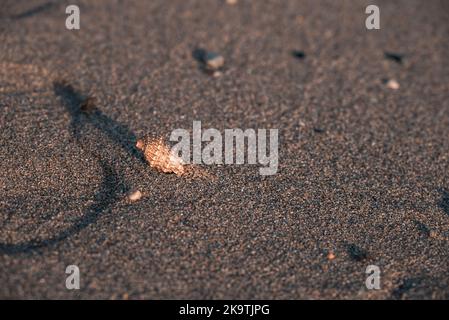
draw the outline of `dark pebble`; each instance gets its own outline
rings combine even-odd
[[[400,64],[402,64],[403,59],[404,55],[395,53],[387,52],[384,53],[384,54],[386,58],[394,61]]]
[[[296,50],[292,51],[292,56],[299,59],[304,59],[306,56],[304,52],[302,51],[301,51]]]

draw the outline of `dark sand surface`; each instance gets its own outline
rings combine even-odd
[[[0,15],[0,298],[254,298],[261,299],[344,298],[371,299],[449,298],[449,5],[447,1],[375,1],[381,7],[381,31],[365,30],[365,7],[374,1],[241,1],[235,6],[221,1],[162,0],[158,1],[54,1],[2,0]],[[201,120],[204,128],[278,128],[280,132],[280,166],[277,175],[261,177],[256,165],[207,166],[217,181],[192,180],[151,170],[134,148],[136,138],[148,132],[166,134],[176,128],[191,129],[193,120]],[[200,47],[218,52],[226,58],[223,74],[217,79],[203,72],[191,53]],[[75,3],[81,7],[81,31],[65,30],[65,6]],[[80,266],[81,290],[71,292],[65,288],[65,267],[71,264]],[[381,268],[381,290],[368,291],[365,286],[365,268],[372,263]],[[79,111],[80,101],[89,96],[96,98],[95,107],[89,113]],[[126,198],[129,190],[142,190],[142,200],[132,203]],[[382,80],[394,78],[400,85],[399,90],[388,89]],[[385,57],[385,52],[404,54],[402,64]],[[304,51],[305,59],[292,56],[292,50]],[[334,252],[336,259],[328,260],[328,252]]]

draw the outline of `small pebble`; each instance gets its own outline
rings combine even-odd
[[[221,68],[224,64],[224,60],[223,56],[220,55],[212,52],[208,52],[205,57],[205,61],[206,67],[210,70],[217,70]]]
[[[334,260],[336,257],[334,253],[333,252],[329,252],[329,254],[327,256],[328,260]]]
[[[389,52],[385,52],[384,54],[386,58],[394,61],[400,64],[402,63],[403,55],[401,54],[393,53]]]
[[[398,90],[400,86],[398,82],[396,80],[392,79],[391,79],[387,81],[386,86],[390,89],[394,90]]]
[[[129,194],[129,200],[134,201],[132,202],[140,200],[142,196],[142,193],[138,190],[136,191],[135,191]]]
[[[226,3],[230,5],[233,5],[237,3],[237,0],[226,0]]]
[[[297,58],[300,59],[304,59],[306,55],[305,54],[303,51],[295,50],[293,52],[292,50],[292,55]]]

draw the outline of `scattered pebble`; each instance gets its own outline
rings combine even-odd
[[[221,76],[222,74],[222,72],[218,71],[214,71],[213,73],[213,77],[217,78]]]
[[[319,133],[323,133],[326,131],[324,129],[316,127],[313,128],[314,132]]]
[[[304,52],[302,51],[294,50],[293,52],[292,50],[292,55],[297,58],[300,59],[304,59],[306,56]]]
[[[129,200],[134,201],[132,202],[140,200],[142,196],[142,193],[138,190],[136,191],[135,191],[129,194]]]
[[[393,53],[389,52],[385,52],[384,54],[386,58],[394,61],[400,64],[402,64],[403,55],[401,54]]]
[[[226,0],[226,3],[230,5],[233,5],[237,3],[237,0]]]
[[[215,77],[221,76],[221,72],[217,72],[223,67],[225,61],[224,57],[219,54],[214,52],[210,52],[206,50],[201,48],[196,48],[192,53],[193,57],[201,64],[201,69],[207,73]]]
[[[207,52],[205,56],[205,62],[207,69],[212,70],[217,70],[221,68],[224,64],[224,57],[216,53],[212,52]]]
[[[394,90],[398,90],[400,87],[399,83],[396,80],[392,79],[391,79],[386,82],[386,86],[390,89]]]
[[[329,254],[327,256],[328,260],[334,260],[336,257],[334,253],[333,252],[329,252]]]

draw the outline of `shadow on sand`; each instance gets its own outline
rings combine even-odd
[[[129,155],[138,160],[144,162],[142,155],[135,149],[134,145],[136,137],[127,126],[119,123],[111,119],[95,107],[94,99],[85,96],[78,92],[69,84],[63,81],[61,82],[54,82],[54,91],[55,95],[62,98],[63,104],[69,113],[71,118],[71,134],[77,144],[89,155],[97,160],[102,169],[102,183],[94,198],[93,202],[80,218],[74,222],[72,226],[52,237],[42,240],[32,240],[27,242],[15,244],[10,244],[0,243],[0,253],[9,254],[25,253],[29,254],[34,252],[37,249],[41,249],[58,243],[67,239],[97,221],[102,212],[112,205],[119,199],[119,195],[126,190],[123,176],[116,172],[113,165],[104,159],[101,154],[97,154],[84,148],[83,144],[80,140],[81,136],[82,128],[85,124],[89,123],[106,134],[114,143],[120,145]]]

